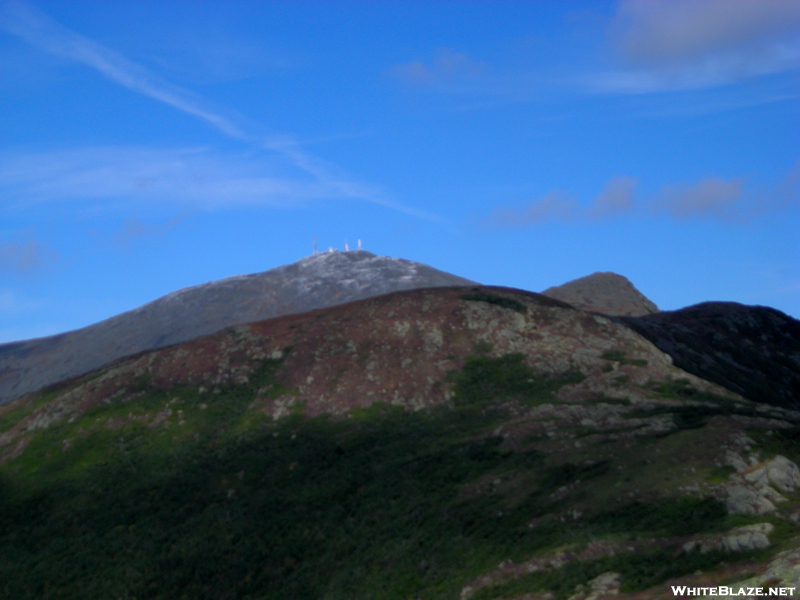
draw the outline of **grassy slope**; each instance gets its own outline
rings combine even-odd
[[[268,361],[251,383],[200,396],[197,389],[154,390],[142,379],[136,402],[93,409],[76,421],[53,426],[35,437],[23,454],[0,469],[0,598],[27,598],[295,598],[457,598],[462,586],[506,560],[522,561],[539,552],[600,538],[618,540],[722,530],[749,520],[728,517],[718,501],[668,497],[656,502],[599,507],[578,521],[561,518],[571,505],[617,482],[619,463],[570,464],[532,449],[506,450],[492,431],[507,419],[514,401],[529,404],[552,400],[552,391],[576,376],[536,381],[514,354],[498,359],[475,357],[450,378],[456,392],[455,407],[411,413],[379,405],[339,421],[291,416],[277,422],[257,416],[246,408],[258,389],[272,383],[275,395],[283,392],[272,376],[280,361]],[[669,543],[633,555],[599,558],[482,589],[475,598],[489,598],[548,588],[565,598],[576,585],[610,569],[623,574],[627,590],[647,588],[676,575],[713,568],[723,557],[715,553],[677,557]],[[517,482],[502,492],[467,493],[487,479]],[[680,435],[701,429],[706,413],[687,415]],[[779,449],[797,446],[791,432],[768,440]],[[166,420],[155,428],[136,418],[162,410]],[[576,480],[584,482],[580,492],[552,495]],[[784,525],[775,539],[791,534]]]

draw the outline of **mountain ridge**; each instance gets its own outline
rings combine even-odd
[[[0,549],[7,558],[0,566],[3,590],[16,599],[41,598],[54,589],[64,597],[214,598],[236,597],[406,600],[411,597],[473,600],[542,598],[588,600],[603,592],[638,600],[663,597],[670,583],[700,586],[725,579],[736,586],[791,585],[800,575],[800,447],[800,412],[756,403],[675,367],[671,357],[628,326],[539,294],[500,287],[462,286],[402,291],[317,310],[239,325],[176,345],[140,353],[0,407]]]
[[[672,356],[676,366],[703,378],[723,386],[754,401],[796,409],[800,408],[800,321],[772,308],[759,306],[749,306],[731,302],[705,302],[677,310],[639,316],[619,316],[612,319],[629,327]]]
[[[0,345],[0,404],[60,380],[84,373],[123,356],[192,339],[233,325],[306,311],[400,290],[449,285],[471,285],[472,281],[405,259],[377,256],[362,249],[343,252],[328,252],[315,254],[261,273],[234,276],[174,291],[134,309],[80,329],[52,336]]]

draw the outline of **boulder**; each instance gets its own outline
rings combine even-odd
[[[764,468],[770,484],[779,491],[785,493],[791,493],[800,488],[800,469],[795,463],[783,456],[778,455],[765,463]]]
[[[690,552],[698,550],[703,554],[714,550],[721,550],[729,552],[743,552],[771,547],[771,543],[768,537],[774,530],[774,526],[770,523],[759,523],[735,528],[721,535],[706,537],[688,542],[683,545],[683,551]]]

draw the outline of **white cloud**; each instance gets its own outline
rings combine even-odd
[[[10,199],[4,209],[20,211],[35,209],[37,205],[67,204],[73,209],[78,206],[93,207],[123,202],[154,206],[166,203],[188,210],[213,210],[252,206],[291,207],[322,200],[364,200],[428,220],[438,220],[437,216],[393,202],[380,187],[351,180],[344,176],[337,176],[333,168],[293,147],[290,141],[272,141],[270,148],[282,142],[281,152],[265,157],[258,153],[223,153],[207,148],[155,148],[110,146],[34,152],[20,150],[0,152],[0,197]]]
[[[166,104],[202,120],[229,136],[237,138],[245,137],[240,128],[226,118],[203,107],[201,98],[184,89],[160,79],[141,66],[127,59],[118,53],[62,26],[29,4],[21,2],[6,2],[0,13],[0,27],[24,40],[31,45],[53,54],[88,66],[98,71],[109,79],[131,90]]]
[[[302,179],[285,172],[293,166],[277,157],[267,159],[239,154],[222,154],[206,148],[157,149],[137,147],[90,147],[67,150],[29,152],[17,151],[0,153],[0,194],[6,198],[16,198],[17,204],[7,208],[23,209],[37,204],[58,202],[89,203],[123,199],[136,202],[167,202],[204,209],[226,208],[250,205],[275,206],[289,206],[309,200],[350,197],[333,182],[322,181],[305,174]]]
[[[623,0],[618,6],[612,29],[616,35],[616,43],[625,59],[634,63],[646,64],[691,61],[721,52],[736,51],[746,48],[754,51],[779,44],[786,35],[795,39],[800,29],[800,4],[795,0]]]
[[[610,40],[622,62],[620,69],[583,76],[578,80],[591,91],[599,93],[645,93],[697,89],[719,86],[800,69],[800,3],[794,0],[625,0],[619,3],[616,14],[609,27]]]

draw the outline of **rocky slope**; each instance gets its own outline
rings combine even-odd
[[[329,306],[400,290],[470,284],[468,280],[411,261],[380,256],[358,250],[346,252],[329,252],[313,255],[291,264],[257,274],[232,277],[176,291],[141,307],[79,330],[49,337],[0,345],[0,404],[60,380],[87,372],[124,356],[189,340],[230,326]]]
[[[658,312],[657,306],[639,292],[626,277],[611,272],[599,272],[566,283],[559,286],[549,288],[542,293],[546,296],[560,300],[581,309],[613,316],[639,316]]]
[[[800,408],[800,322],[774,309],[727,302],[708,302],[678,310],[637,317],[622,317],[616,321],[626,324],[672,357],[676,365],[686,371],[723,386],[754,401],[796,409]]]
[[[502,288],[473,286],[409,291],[236,327],[206,337],[124,359],[97,371],[0,407],[0,585],[8,597],[269,598],[593,599],[606,593],[635,598],[672,597],[669,585],[793,585],[800,576],[800,433],[800,412],[755,403],[673,366],[671,357],[626,326],[537,294]]]

